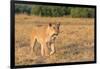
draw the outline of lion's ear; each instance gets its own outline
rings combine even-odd
[[[50,22],[49,24],[50,28],[52,25]]]

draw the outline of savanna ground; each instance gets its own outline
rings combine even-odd
[[[91,61],[95,60],[94,59],[94,20],[92,17],[91,19],[87,18],[78,18],[62,17],[43,17],[35,16],[31,16],[20,14],[15,16],[15,64],[18,65],[28,65],[39,64],[56,63],[73,62]],[[61,23],[60,30],[61,31],[58,36],[55,43],[56,52],[52,55],[48,57],[42,57],[40,53],[40,44],[38,43],[36,43],[35,49],[35,53],[34,51],[32,55],[30,52],[30,34],[33,28],[34,29],[36,26],[40,31],[39,27],[43,26],[48,24],[49,22],[54,23],[60,22]]]

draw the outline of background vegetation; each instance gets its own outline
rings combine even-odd
[[[82,17],[89,18],[87,17],[92,18],[93,18],[95,13],[94,8],[90,8],[78,7],[74,7],[60,6],[54,6],[40,5],[30,5],[20,4],[16,4],[15,9],[16,14],[22,13],[30,15],[44,16],[56,17],[65,16],[78,17]]]

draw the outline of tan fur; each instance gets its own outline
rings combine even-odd
[[[54,38],[56,37],[52,36],[53,34],[58,35],[59,31],[59,27],[56,27],[60,25],[56,24],[52,25],[50,22],[48,26],[45,26],[39,27],[33,30],[31,34],[31,45],[32,51],[35,45],[35,41],[37,40],[41,45],[41,55],[44,56],[48,56],[49,55],[48,46],[51,46],[51,50],[50,55],[54,53],[55,49],[54,51],[54,45],[53,38]],[[52,42],[52,43],[51,44],[51,42]]]

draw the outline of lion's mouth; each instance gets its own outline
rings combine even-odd
[[[51,36],[51,40],[55,40],[58,35],[59,34],[54,34]]]

